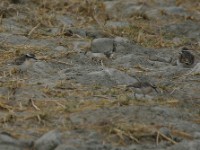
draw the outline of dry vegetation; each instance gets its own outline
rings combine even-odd
[[[179,107],[180,100],[170,98],[164,101],[158,98],[153,102],[149,102],[139,101],[132,99],[119,87],[109,89],[105,87],[98,87],[98,85],[91,87],[84,87],[70,81],[64,81],[58,82],[57,86],[52,88],[40,86],[42,92],[46,95],[46,99],[31,99],[26,103],[22,103],[14,99],[17,90],[29,87],[33,89],[35,85],[31,85],[19,79],[17,74],[9,74],[9,72],[1,72],[1,78],[4,77],[6,81],[0,81],[0,87],[9,89],[8,95],[1,95],[0,110],[2,114],[0,118],[0,126],[8,132],[12,133],[17,137],[26,137],[27,135],[22,130],[32,130],[40,135],[56,127],[62,130],[69,130],[79,128],[90,129],[95,130],[103,134],[106,138],[106,140],[117,144],[125,145],[131,142],[140,143],[146,138],[152,138],[157,144],[162,140],[167,140],[174,144],[176,143],[173,139],[159,132],[159,130],[162,126],[158,124],[154,125],[148,124],[131,123],[124,120],[106,120],[92,125],[84,124],[78,127],[70,121],[70,114],[83,112],[86,110],[96,110],[104,108],[110,108],[128,106],[139,106],[164,105],[168,107]],[[78,0],[59,1],[51,0],[33,0],[27,5],[15,5],[6,0],[0,2],[0,13],[1,19],[10,16],[14,16],[19,12],[27,16],[21,19],[18,18],[18,22],[27,26],[22,35],[26,36],[33,39],[50,39],[56,37],[64,37],[68,28],[58,23],[56,16],[58,14],[65,14],[76,18],[77,22],[75,27],[80,28],[86,27],[91,25],[95,25],[109,36],[112,37],[119,36],[126,37],[146,47],[156,48],[167,47],[178,47],[191,42],[185,37],[180,37],[181,41],[178,45],[173,42],[175,35],[171,34],[165,33],[159,27],[168,21],[173,22],[179,22],[184,18],[171,16],[170,20],[155,20],[150,19],[144,14],[137,14],[125,20],[134,25],[123,28],[111,28],[105,27],[105,22],[110,19],[117,20],[117,18],[109,18],[109,14],[106,14],[104,4],[98,0],[86,0],[82,1]],[[42,60],[54,61],[61,56],[69,57],[69,52],[64,54],[45,56],[49,49],[45,47],[29,46],[29,43],[16,46],[1,41],[1,49],[0,66],[2,66],[8,61],[23,53],[29,52],[33,52],[37,55],[41,56]],[[199,0],[188,1],[186,0],[177,0],[177,6],[182,5],[186,5],[188,10],[195,11],[200,11],[200,5],[195,5]],[[168,126],[174,135],[184,138],[191,139],[191,135],[187,133],[173,129],[173,127]],[[60,34],[56,35],[49,35],[47,30],[55,27],[60,27]],[[9,31],[0,24],[0,32]],[[141,1],[145,5],[151,5],[151,2]],[[80,37],[68,37],[69,41]],[[199,123],[199,116],[194,120]],[[190,19],[195,20],[195,18],[187,17],[186,19]],[[200,49],[198,45],[194,45],[195,48]],[[58,45],[65,45],[65,43],[58,43]],[[92,97],[98,101],[91,101]],[[164,15],[169,15],[164,12],[161,13]],[[70,48],[72,47],[66,44]],[[117,140],[113,137],[117,137]]]

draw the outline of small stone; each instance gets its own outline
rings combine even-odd
[[[62,46],[59,46],[54,49],[57,51],[66,51],[66,48]]]
[[[114,47],[114,40],[109,38],[97,38],[99,39],[95,39],[92,41],[91,48],[92,52],[95,53],[100,53],[109,52],[113,51]]]
[[[66,16],[59,16],[57,17],[58,21],[60,21],[63,25],[67,26],[71,26],[75,23],[74,22],[70,17]]]
[[[16,145],[19,145],[20,144],[17,139],[13,138],[10,134],[5,132],[6,133],[2,132],[0,135],[0,144]]]
[[[59,145],[58,148],[57,146],[55,150],[77,150],[77,148],[63,144]]]
[[[18,140],[13,137],[9,133],[5,132],[1,132],[3,133],[0,133],[0,150],[20,150],[26,147],[26,148],[30,148],[32,145],[32,141],[26,140],[28,141],[24,140]]]
[[[173,146],[167,148],[167,150],[199,150],[200,144],[200,140],[195,140],[193,141],[184,141],[177,144]]]
[[[34,146],[35,150],[51,150],[55,148],[60,144],[61,144],[61,139],[60,135],[61,136],[59,132],[56,130],[52,130],[54,131],[51,131],[45,134],[37,140],[35,141]]]
[[[172,6],[174,7],[169,7],[165,8],[165,10],[168,14],[173,15],[181,15],[182,16],[186,15],[186,13],[184,9],[185,8],[180,7],[176,7]]]
[[[200,139],[200,132],[195,132],[193,135],[194,138],[199,139]]]
[[[130,48],[130,43],[129,45],[130,41],[126,38],[122,37],[116,37],[114,40],[114,47],[113,51],[120,52],[122,52],[126,51],[129,46]]]
[[[101,38],[106,37],[103,35],[105,34],[100,31],[96,30],[93,29],[93,30],[86,31],[86,36],[90,38],[97,39],[97,38]]]
[[[127,22],[117,22],[111,21],[107,21],[106,24],[107,27],[119,28],[120,27],[128,27],[129,25],[129,23]]]
[[[114,40],[114,42],[121,43],[128,43],[130,41],[126,38],[122,37],[116,37]]]
[[[86,31],[82,29],[71,29],[71,30],[73,34],[74,36],[74,34],[77,35],[81,36],[82,37],[86,37]]]
[[[0,149],[3,150],[22,150],[24,148],[17,147],[14,145],[8,145],[10,144],[6,145],[1,145],[0,143]]]

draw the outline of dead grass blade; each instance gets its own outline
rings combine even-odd
[[[188,133],[182,131],[176,130],[172,130],[172,134],[175,136],[181,137],[187,139],[192,140],[193,139],[192,135],[191,135]]]
[[[39,23],[34,27],[33,27],[29,33],[27,35],[30,37],[35,30],[40,26],[40,23]]]
[[[32,105],[35,109],[39,111],[40,110],[42,109],[38,108],[38,105],[37,107],[32,99],[30,99],[30,101]]]
[[[156,131],[157,133],[157,135],[159,135],[166,140],[169,141],[174,144],[177,144],[177,142],[176,142],[172,139],[170,138],[158,131]],[[156,140],[158,141],[159,139]],[[159,136],[157,137],[159,138]],[[157,142],[157,143],[158,143],[158,142]]]

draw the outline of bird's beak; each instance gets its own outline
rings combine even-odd
[[[39,60],[37,58],[33,58],[35,60]]]
[[[158,87],[154,87],[154,89],[158,94],[157,88]]]

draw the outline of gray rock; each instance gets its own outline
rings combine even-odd
[[[53,150],[55,148],[60,144],[61,144],[61,136],[60,132],[56,131],[58,130],[54,130],[52,131],[51,131],[45,134],[37,140],[35,141],[34,146],[35,150]]]
[[[110,21],[106,22],[106,25],[104,26],[116,28],[127,27],[130,25],[128,22],[119,22]]]
[[[9,134],[5,132],[2,132],[0,135],[0,149],[3,150],[16,150],[20,149],[19,150],[23,148],[28,148],[29,146],[29,149],[32,145],[32,141],[26,140],[28,141],[24,140],[18,140],[13,137]]]
[[[112,2],[107,2],[103,3],[106,5],[106,10],[108,13],[110,17],[119,18],[119,16],[122,17],[129,17],[135,14],[137,14],[141,12],[143,12],[145,6],[143,5],[137,5],[137,2],[135,1],[125,0],[122,2],[118,1]]]
[[[167,148],[167,150],[200,150],[200,140],[195,140],[193,141],[184,141],[173,146]]]
[[[127,150],[127,148],[119,147],[114,147],[110,150]],[[133,150],[132,148],[131,150]],[[137,148],[137,150],[138,150],[138,149]]]
[[[125,43],[125,44],[129,42],[130,41],[126,38],[122,37],[115,37],[114,42],[117,43]]]
[[[62,46],[59,46],[54,49],[57,51],[66,51],[66,48]]]
[[[103,32],[96,29],[91,29],[93,30],[87,30],[86,32],[86,36],[94,39],[99,38],[101,38],[105,37],[105,36]]]
[[[155,9],[146,10],[146,14],[149,19],[158,19],[162,17],[162,18],[165,17],[161,15],[161,11],[160,10],[155,8]]]
[[[62,23],[63,25],[68,26],[72,26],[74,23],[74,19],[73,21],[70,17],[66,16],[60,16],[56,17],[58,21]]]
[[[28,38],[24,36],[14,35],[13,34],[1,33],[0,36],[0,40],[6,42],[16,45],[15,44],[17,45],[18,44],[26,44],[26,43],[28,40]]]
[[[137,99],[139,101],[150,101],[154,99],[156,97],[151,94],[153,93],[149,93],[152,95],[145,95],[145,96],[142,94],[136,94],[138,93],[134,94],[136,93],[132,93],[128,95],[131,99]]]
[[[195,132],[194,134],[193,132],[193,137],[197,139],[200,139],[200,132]]]
[[[131,84],[137,82],[137,80],[122,72],[116,69],[112,68],[105,68],[104,70],[100,71],[94,71],[86,74],[79,79],[80,82],[86,84],[97,84],[105,86],[123,85]]]
[[[50,72],[52,71],[52,67],[47,63],[42,61],[39,61],[33,64],[33,66],[32,71],[36,72],[38,74],[42,75],[46,75]]]
[[[97,145],[87,145],[82,147],[83,150],[110,150],[112,147],[110,145],[106,145],[100,144],[102,145],[99,144]]]
[[[2,25],[5,29],[9,30],[13,30],[11,32],[13,33],[26,32],[29,27],[27,26],[23,26],[23,28],[22,28],[20,23],[14,20],[8,19],[4,19],[3,23],[2,21]],[[23,15],[18,15],[20,16],[15,16],[16,19],[23,19],[26,17]],[[19,35],[16,36],[20,38],[19,41],[23,43],[23,37],[22,37]],[[8,38],[7,40],[9,40]]]
[[[68,145],[62,144],[58,146],[57,146],[55,150],[79,150],[76,148]]]
[[[200,37],[200,27],[199,29],[200,23],[198,22],[186,21],[178,24],[177,23],[164,26],[163,29],[166,32],[170,32],[174,34],[186,36],[189,38],[194,38],[199,39]]]
[[[86,31],[83,29],[71,29],[67,31],[72,33],[70,34],[74,34],[84,37],[86,37]]]
[[[77,42],[73,42],[73,49],[77,51],[81,51],[84,47],[90,47],[91,43],[90,42],[80,41],[75,41]]]
[[[8,88],[4,87],[0,87],[0,96],[6,95],[8,92]]]
[[[166,10],[165,11],[171,15],[179,15],[183,16],[187,14],[185,10],[183,9],[185,8],[179,7],[168,7],[164,9]]]
[[[6,133],[1,133],[0,136],[0,144],[4,144],[13,145],[20,145],[19,141],[8,134]]]
[[[22,150],[24,149],[13,145],[4,145],[0,144],[0,149],[3,150]]]
[[[114,43],[113,39],[107,38],[97,38],[99,39],[95,39],[92,41],[91,48],[92,52],[97,53],[109,52],[113,51],[114,47]]]

